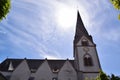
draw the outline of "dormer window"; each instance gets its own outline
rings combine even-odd
[[[13,66],[12,61],[10,61],[8,69],[8,71],[13,71],[14,70]]]
[[[54,67],[53,70],[53,72],[59,72],[59,71],[58,67]]]
[[[36,69],[30,69],[31,72],[34,73],[36,72]]]
[[[87,53],[84,57],[84,65],[87,66],[93,66],[93,64],[91,56],[88,54]]]
[[[83,47],[84,46],[88,46],[88,41],[85,39],[83,39],[81,43]]]

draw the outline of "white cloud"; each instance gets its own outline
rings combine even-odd
[[[103,23],[107,20],[108,16],[102,14],[104,14],[103,12],[109,8],[105,6],[110,6],[107,1],[99,0],[94,1],[90,0],[80,0],[82,1],[77,0],[73,1],[74,0],[65,0],[67,1],[61,0],[55,0],[51,1],[41,0],[34,1],[36,0],[23,0],[19,1],[15,1],[13,2],[13,6],[9,15],[9,20],[8,18],[6,23],[4,20],[4,25],[5,25],[4,29],[9,36],[8,37],[8,38],[11,42],[14,45],[25,50],[25,48],[32,49],[33,49],[37,52],[36,56],[38,54],[43,57],[47,56],[50,57],[57,58],[61,57],[62,54],[55,48],[56,46],[60,48],[65,43],[60,43],[62,42],[66,39],[73,39],[69,37],[74,37],[67,34],[69,34],[73,33],[71,29],[74,29],[76,21],[75,18],[74,19],[72,18],[77,16],[77,13],[75,16],[75,14],[77,11],[77,6],[79,10],[84,23],[87,28],[88,31],[93,34],[97,36],[104,32],[102,32]],[[61,26],[56,23],[56,16],[58,15],[57,12],[59,13],[59,12],[62,6],[63,11],[65,6],[66,8],[65,10],[72,8],[73,11],[69,12],[68,10],[67,12],[68,14],[73,12],[75,11],[74,15],[70,15],[72,16],[71,19],[74,24],[71,25],[73,26],[69,29],[67,29],[68,31],[68,33],[61,29]],[[114,36],[114,40],[117,40],[119,36],[116,31],[112,31],[112,29],[109,33]],[[105,38],[110,39],[109,34],[105,33],[104,33]],[[66,46],[67,44],[68,46],[67,42],[69,42],[69,40],[64,42],[66,42]],[[64,17],[65,16],[61,16],[63,20]],[[102,7],[101,6],[101,5],[105,7],[104,8]],[[66,26],[68,24],[67,22]],[[54,48],[54,52],[53,50]]]
[[[120,38],[120,33],[119,35],[120,29],[120,28],[118,29],[113,29],[109,31],[108,31],[105,33],[103,33],[103,37],[108,40],[112,41],[116,41],[119,42]]]
[[[1,30],[0,31],[0,35],[5,34],[7,33]]]
[[[77,9],[79,9],[82,18],[85,26],[90,34],[93,35],[98,38],[103,40],[108,43],[111,43],[108,41],[114,41],[118,42],[120,39],[120,33],[119,35],[120,28],[118,28],[114,27],[114,29],[110,27],[118,24],[114,22],[112,23],[117,14],[115,14],[111,7],[112,7],[108,0],[73,0],[46,0],[12,0],[12,7],[10,12],[7,18],[7,21],[6,19],[1,22],[2,26],[1,25],[2,32],[0,29],[0,35],[4,33],[4,38],[8,41],[1,40],[0,42],[3,46],[0,45],[0,49],[6,48],[4,46],[6,46],[7,49],[9,47],[4,44],[10,44],[9,48],[13,55],[14,54],[18,56],[32,56],[32,58],[48,58],[53,59],[67,57],[71,55],[72,48],[72,44],[76,22],[75,17],[77,17]],[[73,24],[66,27],[66,31],[64,30],[64,26],[58,25],[56,17],[60,17],[62,19],[61,20],[65,22],[64,24],[66,25],[70,23]],[[71,19],[71,21],[68,21],[64,19],[65,17]],[[63,15],[64,16],[60,16],[59,13]],[[68,14],[67,17],[65,15]],[[60,12],[65,11],[62,13]],[[66,10],[69,9],[68,11]],[[8,52],[7,50],[6,53]]]
[[[112,11],[113,7],[110,2],[106,0],[107,1],[103,0],[94,0],[96,1],[88,0],[90,1],[86,0],[76,0],[79,2],[78,6],[79,4],[79,8],[81,16],[83,20],[85,26],[90,34],[97,36],[95,37],[99,36],[97,37],[101,36],[102,38],[103,39],[117,41],[119,41],[120,37],[119,31],[120,29],[116,28],[111,29],[112,26],[115,25],[116,25],[117,21],[115,23],[112,21],[116,19],[112,17],[115,17],[116,14],[117,16],[116,12],[114,12]],[[104,29],[107,29],[107,31],[104,31]]]

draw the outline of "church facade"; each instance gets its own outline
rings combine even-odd
[[[64,60],[58,60],[40,59],[20,59],[8,58],[3,61],[0,65],[0,73],[6,77],[7,79],[8,80],[84,80],[88,79],[88,80],[96,78],[99,73],[99,70],[101,70],[101,68],[97,52],[96,47],[96,45],[93,40],[91,35],[89,35],[83,23],[80,15],[78,11],[77,13],[77,17],[76,28],[75,36],[73,42],[73,47],[74,53],[73,51],[74,59],[72,60],[68,60],[70,59]]]

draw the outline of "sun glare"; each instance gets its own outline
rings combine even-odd
[[[73,8],[72,8],[69,6],[65,5],[61,5],[60,7],[59,5],[59,8],[56,13],[56,17],[57,21],[56,19],[58,26],[61,26],[59,27],[65,30],[67,30],[72,27],[73,27],[76,21],[76,13],[77,11]]]

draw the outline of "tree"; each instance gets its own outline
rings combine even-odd
[[[110,0],[113,5],[115,9],[120,10],[120,0]]]
[[[115,9],[120,10],[120,0],[110,0],[113,5]],[[119,13],[118,18],[120,21],[120,15]]]
[[[111,78],[110,80],[120,80],[120,77],[116,76],[113,74],[112,73]]]
[[[11,5],[11,1],[9,0],[0,0],[0,21],[4,19],[2,18],[6,18],[6,16],[9,12]]]
[[[97,76],[96,80],[109,80],[108,76],[102,71],[100,71],[98,76]]]

